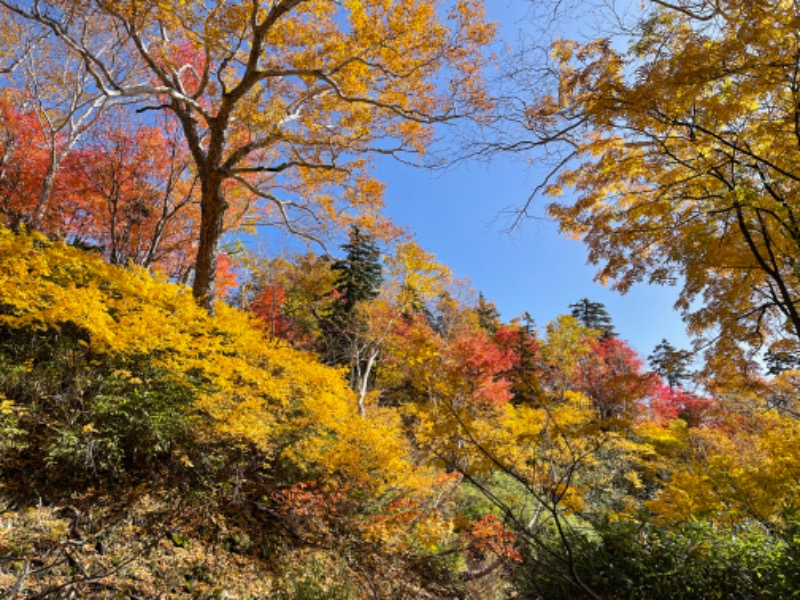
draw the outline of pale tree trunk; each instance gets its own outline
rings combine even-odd
[[[30,224],[31,227],[36,230],[41,230],[49,211],[55,179],[57,173],[65,157],[71,149],[72,145],[71,143],[60,151],[56,151],[54,147],[51,148],[50,159],[46,172],[43,179],[37,202],[37,207]],[[54,146],[56,141],[51,138],[50,143]]]
[[[372,350],[369,355],[366,366],[361,374],[358,389],[358,403],[359,413],[362,419],[365,417],[365,400],[368,390],[368,383],[371,372],[379,353],[378,350]]]
[[[44,95],[39,80],[42,76],[38,70],[38,66],[29,59],[27,67],[28,88],[38,107],[38,117],[43,135],[46,136],[50,151],[49,161],[37,201],[36,209],[29,225],[40,231],[50,210],[55,179],[64,161],[82,137],[100,118],[108,108],[109,99],[102,93],[95,95],[91,102],[87,102],[82,106],[82,97],[90,79],[88,71],[82,68],[78,68],[78,77],[68,91],[69,95],[66,99],[67,107],[62,115],[52,115],[53,110],[47,108]]]

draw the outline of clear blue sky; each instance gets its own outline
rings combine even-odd
[[[568,310],[568,305],[584,297],[603,303],[607,308],[621,337],[629,342],[645,358],[664,336],[678,347],[688,347],[684,326],[673,308],[678,290],[641,285],[623,296],[593,281],[596,268],[586,265],[586,251],[581,242],[560,237],[554,224],[530,220],[514,235],[505,234],[502,212],[510,206],[519,206],[525,201],[536,182],[536,175],[523,161],[500,156],[491,164],[462,164],[444,172],[431,173],[389,161],[379,162],[377,176],[387,184],[386,201],[389,214],[400,224],[411,229],[422,247],[433,253],[458,276],[469,278],[474,287],[495,303],[506,321],[528,311],[540,326]],[[509,40],[516,39],[518,28],[527,26],[524,17],[529,7],[528,0],[487,0],[489,16],[500,23],[502,36]],[[535,212],[542,214],[541,204]]]

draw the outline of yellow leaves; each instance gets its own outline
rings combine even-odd
[[[563,315],[546,325],[546,342],[542,349],[543,358],[550,364],[558,365],[560,369],[566,373],[572,371],[579,360],[591,351],[592,341],[597,338],[598,332],[581,326],[577,319],[571,316]]]
[[[450,270],[436,261],[433,255],[425,251],[414,242],[405,242],[397,244],[394,255],[385,258],[385,271],[391,287],[390,292],[394,299],[395,303],[402,307],[413,301],[425,302],[433,299],[440,295],[444,290],[451,277]]]
[[[567,39],[558,39],[553,42],[551,52],[551,57],[557,60],[561,64],[566,64],[570,62],[579,46],[578,41]]]
[[[215,430],[268,448],[275,408],[286,406],[299,395],[313,393],[313,385],[304,380],[298,365],[312,360],[286,348],[266,345],[246,316],[222,305],[214,319],[196,305],[187,290],[152,278],[143,269],[125,269],[105,264],[98,256],[85,253],[61,243],[52,243],[38,235],[17,235],[0,228],[0,269],[1,275],[0,303],[4,308],[0,323],[13,328],[33,327],[51,329],[71,323],[87,333],[91,350],[97,353],[142,356],[171,371],[176,379],[207,392],[198,395],[196,407],[209,417]],[[128,370],[117,370],[112,375],[133,384],[142,382]]]
[[[687,425],[685,421],[679,419],[675,419],[669,422],[668,427],[664,427],[651,421],[648,421],[638,425],[636,431],[646,442],[650,444],[661,454],[665,456],[675,456],[678,452],[687,448],[689,442]]]
[[[19,409],[15,405],[13,401],[6,398],[0,394],[0,416],[6,417],[17,413]]]
[[[416,489],[391,490],[385,495],[392,499],[384,505],[381,511],[366,520],[362,535],[366,541],[379,542],[387,551],[402,553],[421,551],[426,554],[439,551],[454,541],[454,522],[449,513],[454,503],[453,496],[460,482],[460,476],[454,473],[433,472],[426,470],[424,477],[418,478]]]
[[[545,428],[545,416],[542,410],[524,404],[516,407],[512,407],[504,424],[515,445],[523,447],[535,441]]]
[[[554,197],[558,197],[563,195],[563,186],[556,184],[552,184],[547,186],[544,192],[547,196]]]
[[[572,187],[576,198],[549,209],[565,233],[581,237],[589,245],[591,262],[601,265],[600,275],[622,291],[641,281],[684,281],[682,300],[695,332],[752,344],[785,336],[786,315],[800,285],[796,272],[787,266],[798,252],[797,241],[788,234],[797,218],[795,173],[800,160],[792,119],[796,108],[795,91],[789,83],[798,49],[794,14],[776,11],[771,3],[760,1],[726,4],[725,17],[713,28],[675,7],[663,7],[644,18],[626,56],[602,39],[582,43],[560,39],[551,50],[558,71],[552,83],[561,91],[557,102],[547,90],[529,109],[530,128],[542,140],[576,155],[544,193],[557,197],[563,188]],[[771,285],[790,290],[777,299],[779,308],[759,308]],[[800,323],[793,322],[790,335],[796,338]],[[728,159],[726,172],[718,169]]]
[[[248,316],[220,302],[214,317],[197,307],[189,293],[177,286],[153,279],[143,270],[109,266],[97,257],[34,235],[16,235],[0,228],[0,302],[4,327],[57,329],[71,323],[85,331],[91,353],[139,358],[165,370],[177,381],[194,391],[190,412],[201,440],[257,448],[263,460],[274,460],[320,480],[343,481],[357,489],[359,496],[377,504],[387,498],[408,498],[419,504],[427,503],[434,488],[435,471],[416,462],[398,413],[369,403],[364,419],[358,412],[355,396],[347,387],[342,371],[321,365],[316,357],[267,340]],[[416,536],[432,547],[450,534],[451,524],[435,515],[421,514],[411,535],[398,521],[385,536],[395,541]],[[21,413],[12,402],[0,397],[0,425],[13,434],[15,420]],[[131,367],[112,370],[110,376],[135,386],[142,382]],[[89,421],[80,431],[88,437],[97,433],[101,425]],[[178,450],[177,458],[190,468],[192,462]]]
[[[271,220],[310,239],[330,239],[362,215],[388,231],[387,221],[374,215],[380,204],[379,185],[361,186],[368,167],[361,160],[377,148],[396,148],[423,153],[433,138],[433,123],[449,119],[455,114],[484,113],[489,103],[479,69],[489,61],[485,50],[495,29],[486,22],[481,0],[368,0],[281,2],[179,2],[122,0],[102,3],[93,20],[129,25],[118,30],[136,31],[145,60],[139,66],[174,95],[191,95],[196,102],[186,102],[196,128],[190,139],[218,139],[221,148],[219,164],[198,166],[199,173],[215,171],[226,174],[226,200],[239,195],[244,212],[257,203]],[[235,94],[225,94],[223,88],[238,90]],[[201,77],[209,69],[213,77]]]
[[[673,462],[671,479],[655,500],[648,503],[648,507],[661,518],[668,521],[677,521],[696,516],[705,516],[714,520],[737,521],[752,519],[767,524],[779,519],[783,510],[794,503],[800,488],[797,483],[800,472],[800,426],[795,420],[771,411],[753,418],[745,427],[743,415],[735,416],[736,429],[727,431],[711,428],[690,431],[681,435],[686,438],[680,445],[684,450],[679,462]]]

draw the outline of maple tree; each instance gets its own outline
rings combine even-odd
[[[6,92],[12,92],[19,110],[35,120],[35,131],[28,130],[36,147],[36,168],[35,188],[27,190],[29,195],[25,200],[25,210],[14,214],[18,226],[20,221],[30,229],[57,231],[62,225],[63,194],[70,192],[58,179],[64,179],[62,171],[70,169],[65,164],[94,125],[118,103],[119,99],[111,99],[92,85],[92,77],[80,56],[63,56],[59,43],[54,38],[32,37],[14,29],[12,16],[3,8],[2,17],[6,23],[4,34],[4,50],[9,54],[10,66],[3,71]],[[5,126],[13,129],[18,126],[12,121]],[[13,144],[20,140],[6,139]]]
[[[451,517],[436,508],[452,484],[429,465],[418,464],[395,411],[373,409],[365,422],[340,371],[321,364],[315,357],[278,342],[265,345],[262,331],[248,315],[221,303],[214,317],[196,303],[185,288],[153,277],[142,268],[108,265],[101,257],[36,234],[17,235],[0,228],[1,295],[0,338],[0,427],[3,434],[0,468],[25,469],[33,480],[57,481],[65,489],[84,489],[87,479],[100,483],[138,478],[145,486],[156,471],[195,489],[205,502],[236,503],[241,511],[265,502],[297,536],[340,549],[346,538],[369,544],[372,553],[388,564],[394,555],[400,565],[407,555],[423,555],[451,542]],[[87,559],[85,570],[69,585],[91,585],[92,579],[108,577],[110,568],[100,552]],[[218,494],[201,482],[207,477],[220,477],[226,468],[236,469],[239,479]],[[10,484],[25,486],[21,478],[3,478],[3,494]],[[281,477],[279,484],[262,474],[266,466]],[[42,571],[45,582],[59,565],[57,561]],[[388,589],[402,581],[383,583]],[[49,413],[46,427],[40,416]]]
[[[611,421],[621,419],[629,419],[636,415],[645,400],[651,392],[654,380],[651,374],[644,371],[642,362],[631,348],[624,341],[611,337],[591,342],[590,351],[578,364],[574,380],[577,389],[583,392],[590,398],[603,421]]]
[[[269,258],[246,255],[242,261],[246,276],[239,287],[237,299],[238,305],[262,318],[271,339],[280,338],[289,341],[296,347],[310,350],[316,348],[322,333],[320,326],[321,315],[326,314],[333,299],[330,295],[334,285],[335,274],[331,271],[329,258],[311,253],[286,258],[282,257]]]
[[[68,143],[59,157],[57,169],[53,167],[52,133],[44,130],[40,111],[9,89],[2,100],[0,151],[0,210],[7,225],[16,228],[25,226],[100,252],[112,263],[125,265],[129,262],[152,269],[160,269],[181,282],[188,277],[193,259],[198,218],[195,178],[188,172],[189,158],[175,137],[175,124],[165,120],[157,126],[146,126],[135,130],[111,123],[112,117],[96,122],[93,130],[82,133],[80,146]]]
[[[477,1],[291,0],[236,2],[0,0],[0,211],[9,227],[0,230],[0,587],[7,596],[68,596],[415,597],[692,598],[723,593],[745,597],[789,597],[798,587],[798,353],[793,298],[800,285],[794,264],[795,59],[791,17],[758,3],[651,1],[626,53],[617,42],[557,42],[552,57],[558,88],[526,111],[525,122],[543,144],[566,144],[548,194],[573,186],[578,200],[550,207],[564,229],[584,236],[604,273],[623,289],[639,280],[684,284],[682,303],[695,333],[719,335],[697,380],[703,395],[682,389],[691,356],[663,341],[649,358],[654,374],[615,331],[603,305],[584,298],[538,330],[528,313],[506,324],[493,302],[462,281],[380,214],[381,185],[370,176],[370,153],[422,153],[432,138],[433,124],[488,107],[478,72],[490,33]],[[241,239],[220,248],[219,233],[274,222],[308,240],[333,244],[350,231],[343,258],[278,249],[271,259],[245,252]],[[738,345],[764,343],[770,378]],[[194,294],[184,287],[197,263]],[[227,292],[232,305],[211,301]]]
[[[40,114],[25,97],[11,90],[4,90],[0,122],[1,133],[0,138],[0,209],[5,223],[15,229],[38,221],[39,227],[62,235],[81,229],[83,225],[76,209],[81,206],[80,195],[75,193],[76,172],[64,163],[65,156],[58,157],[59,169],[53,167],[53,147],[60,144],[60,136],[47,131]],[[57,200],[52,202],[57,211],[42,211],[43,197],[51,201],[54,189]]]
[[[81,176],[81,181],[73,186],[85,198],[84,205],[87,216],[82,228],[77,228],[66,239],[93,244],[98,247],[110,263],[124,265],[130,262],[146,268],[157,267],[179,281],[185,281],[191,268],[199,215],[196,178],[189,172],[189,157],[176,138],[175,123],[165,120],[157,126],[142,127],[132,131],[102,124],[89,135],[86,145],[69,160],[72,169]]]
[[[138,100],[140,111],[171,111],[179,121],[200,182],[201,219],[193,288],[195,297],[209,309],[213,307],[217,256],[231,198],[237,194],[262,207],[253,222],[276,224],[297,235],[323,242],[332,229],[355,222],[380,233],[386,222],[378,216],[381,186],[368,175],[369,153],[401,155],[422,152],[431,138],[433,124],[473,113],[489,106],[480,78],[484,46],[492,38],[493,28],[484,21],[481,3],[474,0],[435,3],[363,1],[282,0],[278,2],[191,3],[82,1],[21,3],[5,0],[1,3],[16,20],[61,41],[65,55],[79,57],[97,92],[106,98]],[[109,43],[114,47],[113,58],[104,51]]]
[[[735,353],[737,343],[758,347],[784,338],[796,344],[800,335],[796,257],[798,250],[797,207],[798,157],[796,4],[792,3],[713,1],[676,3],[654,0],[623,39],[627,47],[613,43],[610,37],[586,41],[557,40],[552,49],[554,78],[547,89],[526,108],[528,142],[533,146],[547,146],[557,158],[553,170],[540,189],[549,196],[574,195],[574,200],[559,200],[548,207],[563,231],[582,237],[590,249],[590,260],[601,265],[598,278],[612,281],[621,292],[640,281],[681,286],[680,306],[693,333],[712,336],[718,353]]]
[[[649,404],[655,418],[666,420],[681,419],[690,427],[698,427],[705,421],[705,417],[710,413],[713,403],[711,399],[678,389],[671,385],[656,384],[650,392]]]
[[[529,318],[499,326],[493,334],[482,327],[472,293],[462,294],[445,269],[413,243],[400,244],[385,260],[380,293],[354,304],[362,320],[361,343],[381,350],[368,394],[350,389],[344,373],[289,345],[287,339],[306,345],[318,332],[303,329],[316,302],[328,303],[336,281],[327,258],[309,255],[260,261],[237,292],[256,317],[222,304],[212,316],[186,290],[136,266],[110,265],[102,256],[41,236],[0,229],[0,495],[30,507],[4,509],[0,584],[42,593],[62,588],[89,595],[104,585],[154,595],[172,586],[190,593],[212,593],[214,585],[243,594],[306,593],[447,598],[472,593],[512,594],[531,589],[560,598],[604,597],[610,589],[680,591],[687,580],[716,590],[704,568],[731,573],[732,580],[781,595],[796,582],[791,541],[796,525],[798,434],[795,403],[798,374],[790,369],[758,386],[715,388],[708,398],[689,394],[647,373],[629,346],[564,314],[537,332]],[[697,565],[696,545],[727,553],[712,564]],[[664,564],[689,573],[678,583],[660,573]],[[753,572],[777,572],[774,582],[753,579]],[[114,568],[121,559],[134,573]]]

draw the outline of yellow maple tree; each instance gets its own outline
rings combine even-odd
[[[789,2],[740,2],[732,0],[673,3],[657,0],[648,4],[623,45],[608,37],[584,42],[560,40],[552,47],[555,77],[548,91],[529,104],[526,129],[533,145],[560,149],[554,170],[540,190],[553,197],[564,196],[548,207],[564,231],[582,238],[589,247],[591,261],[601,266],[598,277],[622,291],[641,281],[682,287],[679,303],[693,334],[709,334],[720,343],[716,353],[730,356],[738,342],[756,346],[787,338],[796,344],[800,335],[796,259],[799,239],[797,195],[800,158],[798,135],[796,6]]]
[[[277,2],[200,2],[52,0],[35,4],[5,0],[1,3],[33,40],[45,33],[61,42],[66,56],[79,56],[98,91],[108,98],[133,98],[140,111],[171,111],[179,120],[201,184],[201,223],[193,295],[208,308],[213,307],[219,241],[230,201],[238,195],[260,206],[251,223],[277,225],[301,237],[324,242],[332,231],[355,224],[380,233],[387,231],[387,221],[379,216],[381,187],[369,174],[370,154],[406,156],[422,153],[432,140],[434,124],[485,110],[489,104],[479,72],[486,59],[483,52],[493,33],[479,0],[439,0],[435,2],[368,0],[333,2],[326,0],[281,0]],[[109,43],[116,49],[111,55],[105,51]]]

